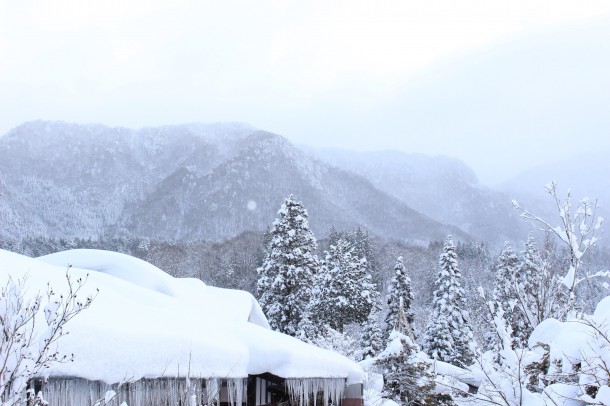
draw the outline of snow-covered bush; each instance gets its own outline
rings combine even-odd
[[[547,319],[536,328],[530,338],[530,346],[539,343],[545,345],[548,359],[548,371],[543,378],[549,384],[543,389],[546,396],[557,402],[569,399],[575,404],[610,405],[610,296],[600,301],[592,315],[586,315],[581,319],[575,319],[564,322],[560,322],[554,319]]]
[[[488,351],[482,355],[472,369],[476,377],[481,383],[476,394],[471,396],[471,401],[476,404],[527,405],[610,405],[610,296],[600,301],[593,315],[586,315],[578,319],[574,318],[564,322],[551,318],[546,319],[537,326],[529,338],[528,348],[514,348],[510,326],[506,323],[502,310],[493,317],[497,333],[503,347],[498,351]]]
[[[81,279],[73,280],[67,272],[66,277],[68,287],[66,295],[57,295],[49,285],[45,294],[38,292],[33,295],[26,291],[26,278],[14,280],[10,277],[0,292],[0,324],[2,331],[0,338],[0,398],[2,406],[9,406],[24,402],[26,395],[30,405],[44,404],[41,398],[31,391],[26,394],[27,383],[33,378],[44,374],[44,370],[56,363],[69,362],[73,356],[58,349],[58,340],[67,333],[65,326],[69,321],[92,303],[93,297],[80,298],[79,293],[87,280]]]
[[[492,349],[482,354],[470,368],[480,385],[472,399],[483,404],[492,404],[509,406],[518,405],[531,405],[540,404],[539,388],[532,386],[533,377],[538,378],[541,373],[545,373],[533,367],[543,365],[543,355],[514,344],[520,342],[518,337],[516,341],[510,323],[506,320],[504,309],[501,303],[495,300],[491,300],[487,303],[493,327],[493,333],[496,344]]]

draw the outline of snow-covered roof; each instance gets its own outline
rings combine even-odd
[[[70,250],[34,259],[0,249],[0,281],[4,286],[9,276],[17,279],[27,275],[28,294],[33,295],[39,291],[45,292],[48,282],[57,293],[68,287],[65,278],[68,264],[72,266],[69,272],[75,278],[89,276],[84,288],[84,295],[100,291],[91,306],[69,322],[65,328],[70,332],[60,340],[60,351],[74,355],[74,362],[56,365],[48,372],[52,376],[74,376],[111,383],[145,378],[186,376],[188,370],[191,377],[212,378],[238,378],[267,372],[285,378],[346,378],[349,383],[362,382],[363,374],[360,367],[348,359],[334,352],[324,350],[271,330],[256,300],[247,292],[211,287],[196,279],[174,278],[147,262],[125,255],[112,252],[95,250]]]

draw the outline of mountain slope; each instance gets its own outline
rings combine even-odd
[[[509,196],[481,186],[472,170],[459,160],[443,156],[429,156],[418,154],[408,154],[396,151],[359,152],[335,149],[306,149],[314,156],[337,167],[365,177],[377,188],[393,196],[414,209],[440,222],[458,227],[479,239],[488,241],[519,240],[526,232],[526,225],[520,220],[517,212],[512,208]]]
[[[390,238],[405,241],[441,239],[448,233],[454,233],[460,238],[467,237],[464,233],[453,227],[442,225],[411,209],[403,203],[376,189],[363,178],[332,167],[310,158],[294,147],[283,137],[263,132],[258,132],[247,137],[239,154],[218,166],[210,174],[198,176],[185,168],[181,168],[161,183],[156,191],[134,208],[130,226],[137,234],[162,236],[167,235],[180,239],[229,237],[244,229],[262,230],[270,224],[283,198],[292,193],[305,204],[310,214],[310,224],[317,235],[326,235],[333,225],[340,230],[360,225],[364,226],[374,233]]]
[[[202,172],[208,171],[224,159],[220,147],[206,139],[205,129],[214,132],[214,128],[183,126],[135,130],[94,125],[82,125],[59,122],[36,121],[19,126],[0,139],[0,179],[5,190],[0,208],[0,218],[7,217],[7,233],[21,236],[29,234],[53,237],[94,237],[120,227],[126,205],[147,195],[170,173],[183,166],[195,167]],[[13,224],[23,224],[19,231],[14,230]]]
[[[102,235],[131,234],[168,239],[199,239],[218,240],[234,236],[245,230],[263,230],[271,224],[284,197],[294,193],[309,209],[312,228],[321,236],[326,235],[332,225],[342,230],[360,225],[383,237],[405,241],[441,240],[450,232],[460,239],[469,237],[455,227],[443,225],[412,209],[406,204],[377,189],[366,179],[310,158],[281,136],[259,131],[241,124],[187,125],[134,130],[101,126],[38,121],[22,125],[0,139],[0,172],[0,218],[5,225],[0,232],[4,238],[18,238],[28,235],[43,235],[59,238],[88,238]]]

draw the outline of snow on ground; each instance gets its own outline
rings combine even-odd
[[[99,291],[91,306],[67,324],[68,335],[61,338],[59,349],[66,353],[74,353],[74,362],[54,366],[48,373],[55,376],[75,376],[112,383],[142,378],[185,376],[190,369],[190,376],[203,378],[220,377],[236,378],[266,372],[287,378],[347,378],[349,383],[362,382],[364,374],[359,366],[341,355],[306,344],[296,339],[270,330],[267,321],[255,299],[246,292],[209,287],[199,280],[173,278],[157,268],[141,260],[121,254],[96,250],[71,250],[35,259],[0,250],[0,279],[4,286],[9,276],[16,280],[27,275],[28,293],[32,295],[39,291],[46,291],[48,282],[57,293],[67,287],[65,276],[68,264],[72,265],[69,272],[73,278],[88,277],[83,296]]]

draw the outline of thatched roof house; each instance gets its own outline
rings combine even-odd
[[[124,401],[130,406],[192,404],[231,403],[257,406],[290,400],[294,403],[307,404],[316,400],[338,402],[348,405],[361,403],[362,371],[359,366],[344,357],[271,330],[257,302],[249,293],[206,286],[201,280],[174,278],[148,263],[126,255],[99,250],[70,250],[35,259],[0,250],[0,281],[26,276],[29,292],[45,291],[48,283],[58,292],[65,287],[66,266],[71,265],[70,273],[77,277],[88,277],[85,294],[100,289],[90,308],[72,319],[67,326],[69,334],[60,339],[60,350],[74,354],[74,361],[55,365],[48,371],[43,388],[44,397],[54,406],[81,406],[93,403],[111,389],[115,391],[118,404]]]

